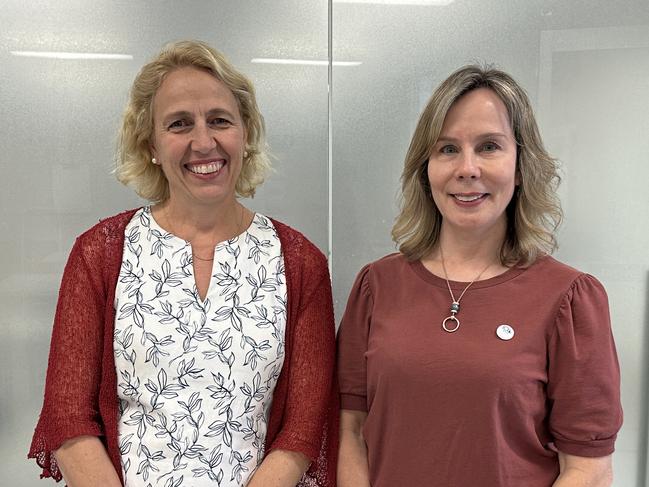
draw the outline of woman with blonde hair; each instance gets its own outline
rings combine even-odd
[[[298,231],[243,206],[237,197],[253,196],[269,165],[264,143],[264,125],[252,84],[218,52],[203,42],[182,41],[169,44],[141,70],[134,81],[121,128],[116,175],[152,204],[105,219],[76,239],[62,279],[54,325],[43,407],[29,453],[43,469],[42,476],[65,480],[69,486],[280,486],[313,485],[334,487],[338,424],[337,395],[334,388],[334,325],[329,273],[324,255]]]
[[[402,176],[402,207],[391,233],[400,250],[362,268],[353,286],[339,332],[338,368],[341,395],[341,437],[338,473],[340,487],[382,487],[400,485],[506,487],[603,486],[611,483],[611,455],[622,418],[619,395],[619,369],[611,330],[606,292],[596,279],[551,258],[562,213],[555,191],[558,183],[557,164],[544,149],[528,98],[522,88],[507,74],[496,69],[467,66],[456,71],[436,89],[421,116],[407,153]]]

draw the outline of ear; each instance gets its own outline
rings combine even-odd
[[[515,176],[515,185],[518,186],[521,184],[521,178],[520,173],[517,169],[516,171]]]
[[[149,148],[151,155],[151,157],[156,158],[157,158],[157,151],[153,142],[152,140],[149,144]]]

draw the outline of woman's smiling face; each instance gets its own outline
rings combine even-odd
[[[241,170],[246,137],[246,132],[236,99],[228,87],[209,73],[192,67],[175,69],[166,76],[155,95],[153,102],[153,119],[154,129],[151,147],[152,153],[161,166],[169,185],[170,203],[191,209],[192,205],[210,205],[234,201],[236,197],[235,186]]]
[[[439,137],[430,154],[427,173],[433,199],[442,216],[442,230],[474,231],[483,234],[493,231],[503,232],[506,228],[506,208],[511,200],[518,181],[516,164],[517,147],[506,107],[494,91],[487,88],[479,88],[466,93],[455,102],[448,111]]]

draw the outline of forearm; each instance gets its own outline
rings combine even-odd
[[[574,469],[569,469],[559,475],[552,487],[610,487],[612,484],[612,475],[604,475],[603,477]]]
[[[310,462],[306,456],[300,453],[284,450],[274,450],[266,456],[248,484],[248,487],[295,487],[309,466]]]
[[[97,437],[89,436],[81,436],[67,441],[55,452],[55,457],[66,483],[68,487],[93,487],[101,485],[103,487],[121,487],[121,482],[103,444]]]
[[[564,454],[559,452],[560,474],[553,485],[553,487],[611,487],[613,478],[611,456],[591,458],[581,457]]]
[[[338,487],[370,487],[369,472],[367,457],[367,448],[364,440],[362,436],[349,431],[341,431],[337,471]]]

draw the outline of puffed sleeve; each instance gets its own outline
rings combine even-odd
[[[104,304],[101,299],[103,292],[100,276],[91,269],[80,238],[76,240],[65,268],[60,289],[52,333],[43,407],[33,437],[28,458],[34,458],[43,470],[41,477],[53,477],[58,482],[62,477],[53,454],[66,440],[83,435],[99,436],[103,434],[98,411],[98,396],[101,368]]]
[[[584,274],[576,279],[560,304],[554,331],[549,343],[548,397],[550,404],[549,424],[556,448],[562,452],[576,456],[593,457],[605,456],[613,453],[615,439],[622,422],[622,412],[620,400],[620,380],[619,367],[611,328],[607,295],[602,285],[592,276]]]
[[[367,393],[366,354],[373,302],[369,285],[369,276],[370,266],[368,263],[358,274],[349,296],[338,334],[338,373],[340,388],[341,408],[354,410],[367,411]]]

